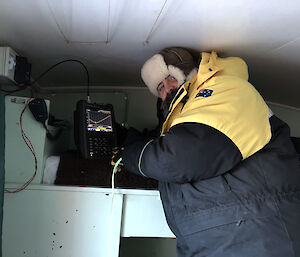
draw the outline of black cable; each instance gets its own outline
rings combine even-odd
[[[35,84],[38,80],[42,78],[44,75],[55,67],[63,63],[68,62],[76,62],[81,64],[85,70],[87,75],[87,97],[89,100],[89,94],[90,94],[89,90],[89,86],[90,82],[88,69],[87,68],[81,61],[73,59],[68,59],[63,61],[62,61],[55,64],[48,69],[36,78],[31,84],[31,85]]]
[[[37,82],[40,79],[47,73],[54,68],[59,65],[66,62],[76,62],[82,65],[86,72],[87,76],[87,96],[88,102],[90,98],[89,85],[90,84],[89,73],[87,67],[81,61],[73,59],[66,59],[68,60],[64,60],[53,65],[40,75],[31,83],[28,85],[31,86]],[[0,91],[7,93],[9,96],[9,94],[24,90],[25,89],[29,86],[24,85],[19,88],[11,91],[2,89],[0,89]]]
[[[61,134],[63,130],[61,127],[57,129],[59,130],[56,132],[57,133],[53,135],[49,130],[46,125],[45,122],[42,122],[43,126],[44,127],[46,131],[46,135],[48,139],[52,141],[56,141],[59,137]]]
[[[15,85],[19,87],[18,89],[12,90],[8,90],[0,89],[0,91],[7,93],[8,96],[9,94],[24,90],[25,89],[28,87],[25,85],[21,85],[23,86]]]

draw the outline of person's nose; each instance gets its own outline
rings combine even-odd
[[[166,95],[167,94],[173,89],[169,82],[165,79],[164,81],[163,79],[163,83],[165,88]]]

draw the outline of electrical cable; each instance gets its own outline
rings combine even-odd
[[[112,234],[113,230],[112,230],[114,218],[114,178],[116,171],[117,173],[117,168],[120,163],[122,160],[122,158],[119,158],[117,162],[115,163],[112,174],[112,182],[111,180],[112,186],[112,196],[111,211],[110,215],[109,230],[110,231],[108,235],[110,241],[111,239],[112,241]],[[107,256],[111,256],[111,248],[109,247],[107,247]]]
[[[114,196],[114,177],[118,166],[122,160],[122,156],[121,159],[120,157],[114,166],[112,176],[112,182],[111,180],[112,188],[112,200]]]
[[[67,62],[76,62],[82,65],[82,66],[85,70],[87,75],[87,101],[90,102],[90,89],[89,91],[90,82],[89,73],[87,67],[81,61],[73,59],[66,59],[68,60],[64,60],[53,65],[37,77],[33,82],[29,83],[29,85],[21,85],[23,84],[16,85],[20,88],[11,91],[2,89],[0,89],[0,91],[4,92],[9,94],[24,90],[24,89],[29,88],[33,85],[52,69],[61,64]]]
[[[6,95],[9,95],[13,93],[21,91],[27,88],[30,88],[30,86],[22,84],[19,84],[14,86],[20,87],[14,90],[8,90],[0,89],[0,91],[7,93]]]
[[[22,137],[27,146],[32,153],[34,158],[35,166],[34,174],[33,174],[31,178],[26,181],[21,187],[17,189],[12,191],[5,189],[5,193],[16,193],[21,191],[25,189],[32,181],[35,177],[37,172],[37,160],[34,147],[23,129],[22,124],[22,118],[23,114],[29,103],[32,99],[32,95],[31,93],[31,97],[27,100],[23,109],[20,115],[19,120],[20,128]]]
[[[52,134],[47,127],[44,121],[42,124],[46,131],[46,135],[49,140],[53,141],[57,140],[59,136],[60,136],[63,130],[61,127],[58,130],[55,135],[52,135]]]
[[[66,59],[68,60],[64,60],[53,65],[41,74],[30,84],[31,86],[37,82],[39,80],[46,74],[51,70],[57,66],[63,63],[68,62],[76,62],[82,65],[83,68],[85,69],[87,77],[87,98],[89,103],[90,101],[90,97],[89,86],[90,82],[89,73],[87,67],[81,61],[74,59]]]

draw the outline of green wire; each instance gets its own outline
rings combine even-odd
[[[122,158],[119,158],[115,165],[114,165],[112,177],[112,194],[114,194],[114,176],[117,168],[119,164],[122,160]]]

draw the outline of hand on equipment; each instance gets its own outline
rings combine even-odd
[[[115,167],[117,164],[116,170],[115,168],[115,173],[121,171],[121,166],[123,166],[122,160],[122,156],[124,148],[121,148],[117,147],[113,149],[113,153],[111,161],[111,165]]]

